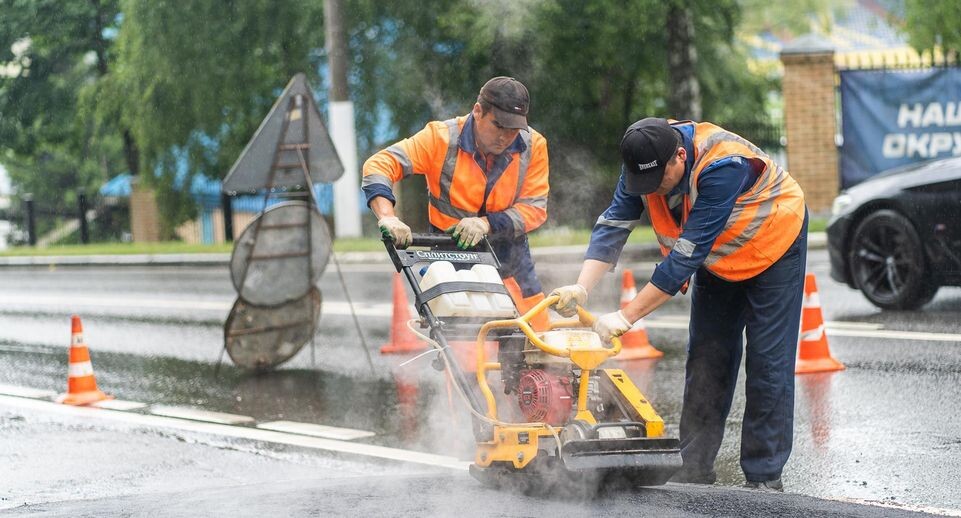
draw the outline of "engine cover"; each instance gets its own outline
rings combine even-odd
[[[518,403],[526,419],[530,422],[543,422],[557,426],[565,424],[569,417],[573,406],[573,392],[570,376],[553,374],[541,369],[533,369],[523,372],[520,378],[518,388]]]

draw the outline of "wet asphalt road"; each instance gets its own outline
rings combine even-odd
[[[798,518],[825,517],[916,518],[931,515],[889,507],[881,507],[814,499],[800,495],[760,493],[743,489],[669,484],[659,487],[612,491],[586,499],[574,499],[555,496],[549,499],[486,489],[461,477],[426,475],[408,475],[401,478],[389,475],[365,476],[362,482],[349,477],[258,483],[243,487],[244,498],[237,498],[238,488],[232,487],[45,504],[14,510],[8,514],[15,516],[86,517],[121,515],[163,517],[216,515],[237,517],[274,515],[281,508],[286,516],[377,516],[400,517],[421,516],[498,517],[547,516],[581,517],[616,516],[696,517],[701,516],[726,517],[762,516]]]
[[[257,421],[283,419],[364,429],[378,433],[371,443],[469,457],[471,449],[466,413],[451,398],[441,376],[423,359],[400,368],[401,358],[375,354],[388,335],[391,269],[389,265],[344,265],[346,278],[364,325],[364,335],[374,363],[371,370],[350,319],[342,290],[330,267],[321,284],[325,307],[312,355],[309,345],[277,372],[255,376],[232,367],[227,359],[217,374],[214,369],[222,348],[222,324],[235,295],[224,268],[120,268],[0,269],[0,383],[63,390],[70,313],[82,315],[100,386],[122,399],[189,406],[253,416]],[[849,367],[842,373],[798,377],[794,454],[783,475],[789,491],[819,497],[857,499],[901,505],[961,509],[961,495],[954,482],[961,477],[961,386],[956,382],[961,368],[961,345],[952,339],[926,340],[874,336],[873,329],[952,334],[961,333],[961,289],[945,289],[921,312],[879,312],[858,294],[829,280],[825,252],[813,251],[808,266],[817,274],[826,321],[848,323],[830,336],[832,353]],[[651,341],[666,354],[662,360],[633,362],[623,365],[668,423],[668,432],[675,435],[682,387],[687,298],[679,297],[649,319]],[[738,485],[743,481],[736,461],[743,396],[739,390],[718,462],[721,485]],[[609,276],[603,291],[594,293],[590,306],[600,313],[616,307],[620,277]],[[572,281],[577,267],[552,266],[541,270],[546,289]],[[315,491],[328,499],[343,487],[332,481]],[[459,491],[483,492],[469,481],[453,482]],[[268,502],[283,491],[265,486],[262,497]],[[425,502],[443,498],[429,489],[421,494]],[[636,265],[639,283],[649,267]],[[678,505],[678,515],[697,511]],[[432,479],[421,486],[432,489],[438,482]],[[667,493],[688,491],[675,485]],[[616,498],[630,505],[631,495]]]

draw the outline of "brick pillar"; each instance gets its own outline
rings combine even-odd
[[[160,242],[160,227],[159,214],[155,194],[152,189],[140,183],[136,177],[131,180],[130,213],[131,234],[134,242]]]
[[[803,41],[799,41],[800,45],[785,48],[779,56],[785,68],[782,86],[784,105],[785,127],[787,142],[787,168],[805,192],[807,205],[813,213],[827,214],[839,189],[838,153],[836,143],[836,103],[834,50],[809,37]]]

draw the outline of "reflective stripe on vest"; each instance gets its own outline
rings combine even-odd
[[[447,150],[440,174],[438,195],[436,196],[429,192],[429,202],[431,206],[443,215],[460,220],[466,217],[476,217],[478,213],[453,206],[450,200],[450,191],[459,153],[458,140],[461,132],[456,118],[443,121],[448,129],[449,138]],[[532,138],[530,130],[521,130],[520,134],[526,147],[520,155],[517,183],[513,203],[517,203],[528,169],[532,152]],[[516,219],[520,219],[520,225],[523,230],[524,223],[519,213],[512,213],[513,208],[505,210],[516,227],[518,223]]]
[[[732,281],[748,279],[763,271],[781,257],[794,241],[802,225],[804,210],[803,192],[791,176],[758,148],[745,139],[709,123],[682,122],[674,125],[694,124],[694,161],[689,179],[690,190],[684,201],[682,221],[679,226],[671,214],[665,196],[647,195],[644,199],[662,252],[665,256],[676,246],[688,214],[698,195],[697,182],[700,175],[709,165],[723,158],[737,156],[752,162],[761,162],[764,166],[751,188],[736,199],[732,212],[704,262],[704,266],[720,277]],[[758,233],[766,223],[778,226],[763,233]]]

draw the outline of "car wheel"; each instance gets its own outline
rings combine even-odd
[[[865,217],[856,227],[849,253],[850,270],[856,287],[875,305],[883,309],[917,309],[932,299],[938,287],[931,282],[927,263],[918,233],[908,219],[894,210],[880,210]]]

